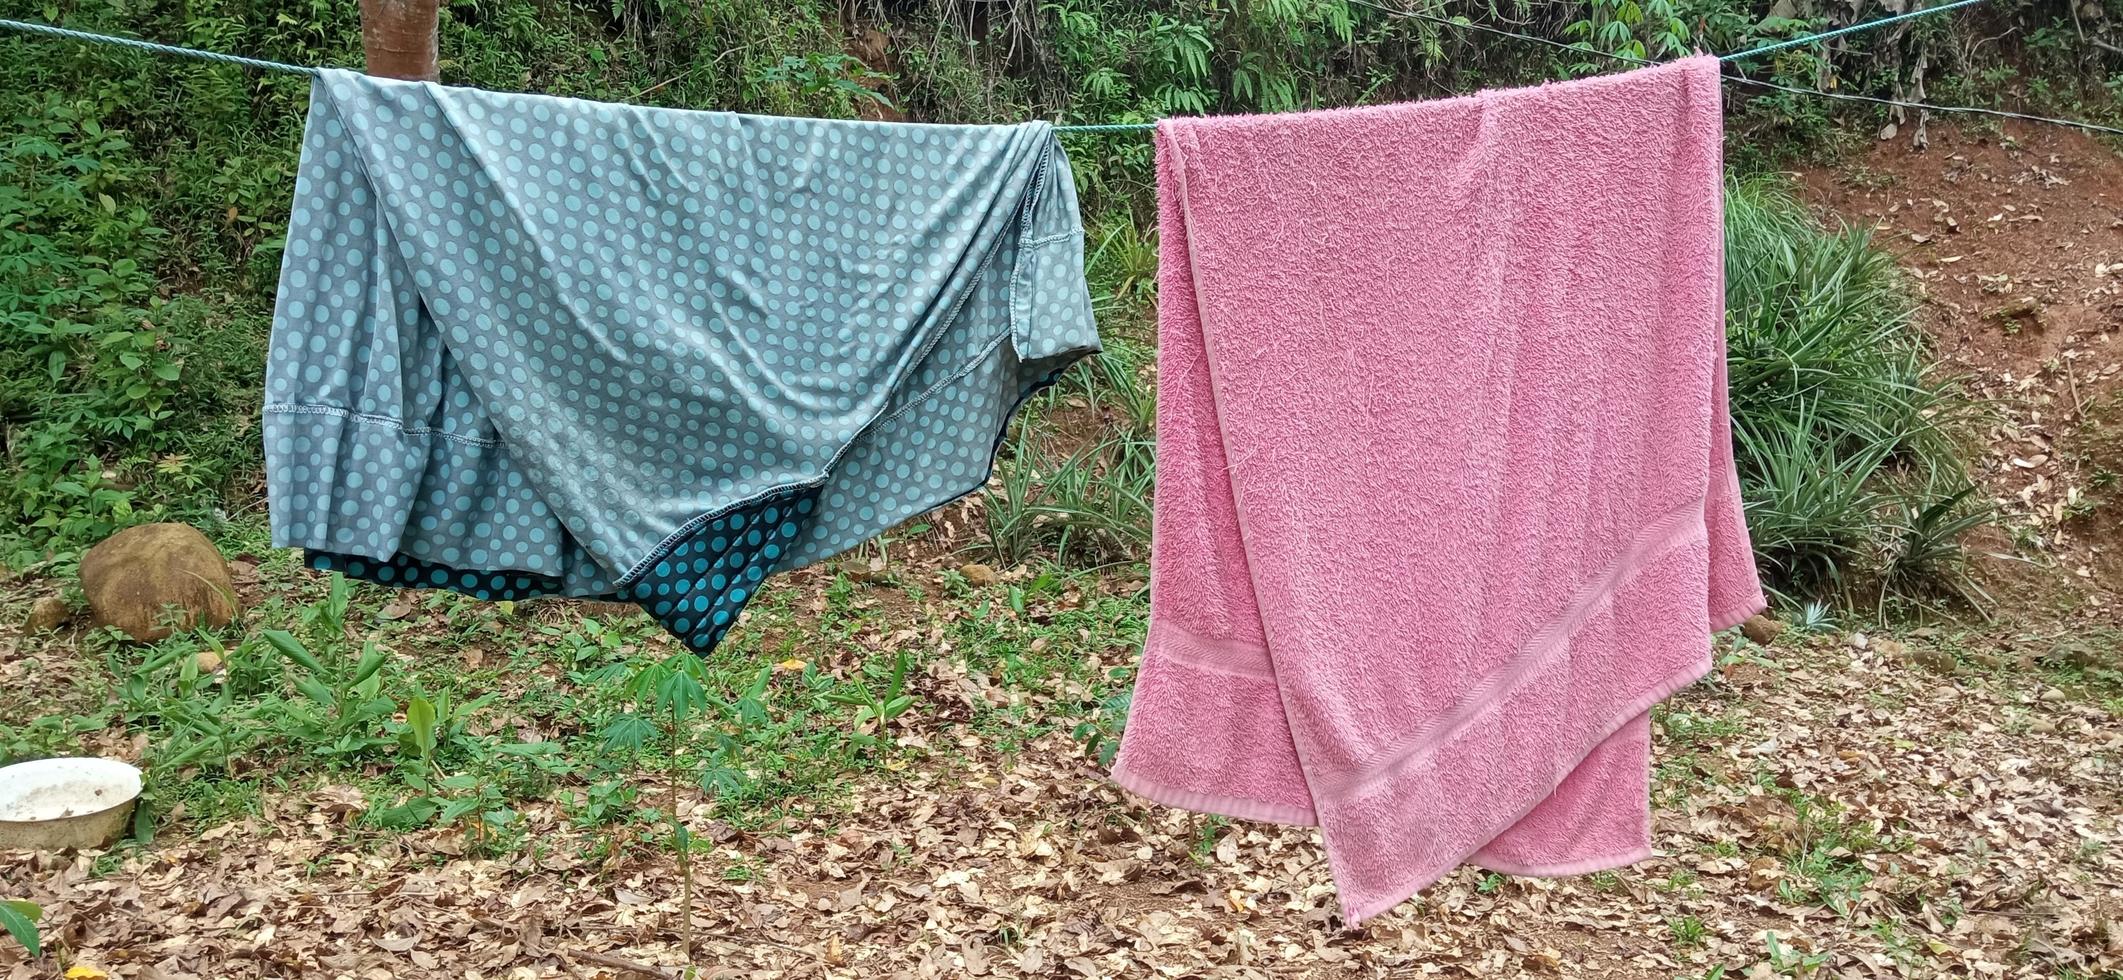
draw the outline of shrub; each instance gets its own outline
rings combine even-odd
[[[1108,337],[1103,352],[1072,369],[1050,398],[1028,408],[998,465],[998,478],[985,496],[990,545],[1001,562],[1014,565],[1046,546],[1060,556],[1094,564],[1141,559],[1147,555],[1150,537],[1154,460],[1155,406],[1149,368],[1154,352],[1134,341]],[[1086,439],[1053,439],[1051,409],[1064,399],[1097,423]]]
[[[1729,376],[1736,457],[1758,560],[1770,588],[1791,598],[1849,597],[1860,592],[1923,599],[1976,592],[1961,571],[1959,535],[1984,519],[1956,446],[1944,424],[1960,411],[1949,384],[1927,379],[1930,365],[1923,337],[1911,321],[1915,305],[1901,287],[1898,269],[1864,229],[1824,229],[1775,180],[1734,181],[1726,201]]]
[[[67,540],[98,537],[133,517],[131,486],[100,457],[110,451],[128,455],[154,446],[182,372],[182,359],[157,324],[163,302],[154,295],[153,267],[163,233],[140,206],[119,203],[143,176],[124,136],[101,125],[94,104],[51,95],[32,112],[16,115],[0,151],[0,353],[0,425],[5,425],[7,465],[14,476],[0,491],[0,503],[35,534]]]

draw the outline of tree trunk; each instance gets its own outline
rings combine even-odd
[[[420,81],[439,80],[437,34],[438,0],[360,0],[364,56],[368,75]]]

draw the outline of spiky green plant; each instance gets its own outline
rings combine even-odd
[[[1736,456],[1758,559],[1771,588],[1793,598],[1850,598],[1856,591],[1912,597],[1980,595],[1963,573],[1962,534],[1986,521],[1989,510],[1976,501],[1950,427],[1963,410],[1951,383],[1930,377],[1931,361],[1923,336],[1913,323],[1914,305],[1890,256],[1874,245],[1866,229],[1822,227],[1779,180],[1762,178],[1731,182],[1726,199],[1726,280],[1730,393]]]

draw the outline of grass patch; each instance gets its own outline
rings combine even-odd
[[[2112,712],[2123,707],[2123,630],[2096,627],[2083,635],[2057,639],[2037,658],[2044,676],[2051,684],[2087,699],[2107,704]]]
[[[1867,855],[1899,852],[1905,845],[1880,835],[1878,829],[1851,819],[1845,807],[1797,789],[1780,789],[1766,773],[1757,781],[1789,806],[1789,812],[1766,827],[1763,836],[1767,851],[1784,863],[1786,875],[1777,881],[1778,896],[1787,903],[1819,905],[1845,918],[1855,915],[1860,898],[1873,876],[1863,863]]]
[[[0,725],[0,762],[80,752],[87,741],[121,737],[144,742],[148,813],[162,823],[203,827],[262,812],[265,797],[337,785],[354,787],[352,827],[375,838],[429,830],[460,832],[476,854],[508,853],[526,842],[525,807],[542,805],[579,829],[648,834],[685,801],[740,830],[759,830],[833,810],[858,774],[890,778],[924,749],[901,747],[899,736],[960,723],[1006,753],[1071,723],[1126,687],[1125,653],[1140,643],[1145,612],[1140,596],[1110,596],[1061,568],[984,589],[959,583],[933,602],[924,588],[835,579],[812,601],[786,585],[766,590],[720,649],[705,658],[685,651],[644,615],[584,616],[562,602],[485,603],[442,592],[406,593],[269,564],[267,599],[225,629],[194,629],[146,646],[90,636],[79,695],[24,711],[22,724]],[[931,670],[944,663],[988,677],[1003,695],[968,712],[937,698]],[[887,640],[879,629],[880,612],[944,642]],[[1033,697],[1078,700],[1032,712]]]

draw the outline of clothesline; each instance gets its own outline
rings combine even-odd
[[[0,19],[0,27],[29,34],[137,49],[154,53],[173,55],[280,72],[315,75],[317,68],[233,55],[207,50],[156,43],[140,39],[75,30],[31,22]]]
[[[2089,122],[1976,107],[1943,105],[1832,92],[1791,86],[1729,74],[1725,81],[1797,94],[1931,111],[1975,114],[2060,125],[2090,131],[2123,135],[2123,129]],[[1986,0],[1956,0],[1952,2],[1867,21],[1718,56],[1720,63],[1731,63],[1958,8],[1976,5]],[[1395,9],[1367,0],[1347,1],[1394,17],[1426,21],[1639,65],[1656,64],[1651,60],[1584,47],[1548,38],[1416,11]],[[1088,134],[1144,132],[1154,129],[1155,123],[1070,124],[1057,126],[1057,131]]]
[[[0,19],[0,27],[28,34],[116,46],[285,73],[316,74],[317,68],[118,36],[74,30],[40,23]],[[2089,131],[2123,135],[2123,129],[2083,121],[2042,116],[1978,107],[1944,105],[1822,91],[1733,75],[1724,77],[1727,81],[1791,93],[1930,111],[1976,114],[2066,126]],[[1987,0],[1952,0],[1946,3],[1862,22],[1719,56],[1720,62],[1734,62],[1946,11],[1980,4]],[[1368,0],[1348,1],[1394,17],[1423,20],[1641,65],[1655,63],[1648,60],[1413,10],[1394,9]],[[1057,125],[1056,131],[1078,134],[1147,132],[1156,126],[1150,122]]]
[[[1974,114],[2059,125],[2097,132],[2123,135],[2123,129],[2083,121],[2027,114],[1981,107],[1944,105],[1834,92],[1785,85],[1738,75],[1726,75],[1725,81],[1797,94],[1931,111]],[[1765,45],[1718,57],[1721,63],[1730,63],[1957,8],[1974,5],[1985,0],[1956,0],[1946,3]],[[1391,14],[1429,20],[1467,29],[1593,54],[1646,66],[1654,62],[1625,55],[1588,49],[1542,37],[1410,11],[1395,11],[1368,0],[1348,0],[1353,3]]]

